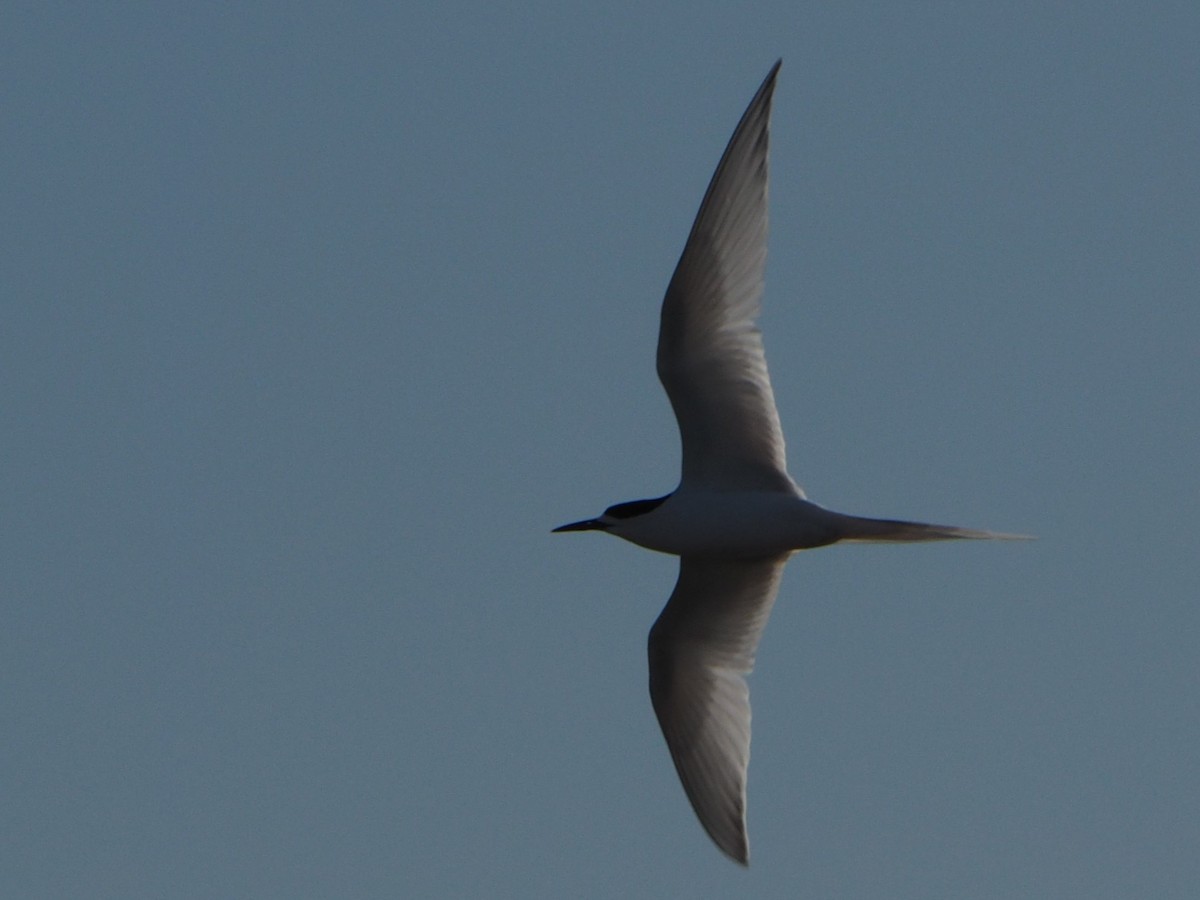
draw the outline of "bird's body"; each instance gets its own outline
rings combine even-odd
[[[778,61],[746,110],[713,177],[664,298],[656,366],[679,423],[683,456],[680,486],[667,496],[615,504],[598,517],[562,526],[554,531],[602,530],[649,549],[680,556],[680,573],[674,592],[651,631],[648,646],[651,699],[682,784],[703,826],[722,851],[743,865],[749,861],[744,805],[750,738],[750,709],[745,675],[753,668],[755,650],[777,593],[784,566],[790,553],[841,542],[909,542],[1014,536],[948,526],[844,515],[810,502],[787,473],[783,438],[757,326],[765,261],[768,123]]]
[[[682,488],[665,497],[619,504],[609,511],[630,507],[646,510],[634,515],[607,514],[597,519],[560,527],[559,531],[582,530],[603,530],[648,549],[684,557],[696,556],[730,560],[752,560],[845,542],[915,542],[952,539],[1004,538],[1013,536],[942,525],[852,516],[828,510],[804,498],[800,491],[728,491]]]
[[[780,491],[721,491],[685,488],[672,493],[651,513],[622,520],[606,530],[642,547],[683,557],[694,556],[727,559],[754,559],[823,546],[835,541],[837,532],[836,515],[802,498],[796,493]]]

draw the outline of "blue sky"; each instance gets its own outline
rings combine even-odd
[[[1,17],[0,405],[2,822],[0,894],[37,897],[1194,897],[1200,881],[1200,586],[1197,533],[1200,346],[1200,13],[1194,4],[663,4],[554,4],[151,6],[136,4],[7,6]],[[763,329],[793,473],[814,500],[841,510],[1037,534],[1036,544],[831,548],[792,561],[751,679],[755,730],[749,788],[750,870],[724,860],[694,822],[646,696],[645,635],[673,585],[675,561],[600,536],[550,535],[550,527],[675,486],[679,439],[652,366],[659,302],[704,189],[737,118],[775,58],[784,58],[773,116],[770,252]]]

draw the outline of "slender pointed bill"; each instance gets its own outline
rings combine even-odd
[[[552,529],[552,533],[594,530],[606,530],[607,525],[598,519],[589,519],[567,524]]]

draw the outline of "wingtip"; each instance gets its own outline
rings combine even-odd
[[[778,58],[771,67],[763,81],[760,91],[769,85],[773,85],[781,68],[783,62],[782,58]]]
[[[717,847],[727,858],[744,868],[749,868],[749,850],[748,843],[744,839],[739,845],[728,846],[718,841],[710,832],[710,836]]]

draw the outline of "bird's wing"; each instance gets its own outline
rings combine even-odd
[[[769,114],[780,62],[776,63],[746,110],[711,181],[663,302],[656,366],[678,420],[682,446],[682,484],[724,489],[793,490],[786,470],[784,441],[770,382],[760,333],[754,322],[760,310],[766,252]]]
[[[755,651],[777,592],[787,556],[759,560],[741,561],[682,557],[679,577],[672,596],[650,632],[648,647],[650,697],[683,787],[705,830],[723,852],[744,865],[749,861],[745,815],[751,717],[748,686],[744,676],[753,668]]]

